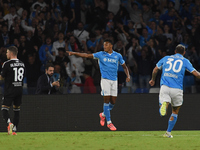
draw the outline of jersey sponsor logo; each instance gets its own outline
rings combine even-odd
[[[108,59],[108,62],[115,63],[117,63],[117,60],[115,59]]]
[[[104,58],[103,61],[106,62],[106,61],[109,62],[113,63],[117,63],[117,60],[115,59]]]

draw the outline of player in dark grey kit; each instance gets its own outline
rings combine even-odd
[[[2,71],[0,77],[1,81],[3,79],[5,80],[5,84],[4,95],[2,98],[2,109],[1,107],[3,117],[6,122],[8,126],[8,134],[11,135],[17,135],[16,132],[19,121],[19,116],[20,106],[22,102],[21,100],[22,98],[23,85],[23,81],[25,70],[25,66],[23,62],[18,59],[17,60],[17,55],[18,51],[17,47],[13,46],[12,46],[7,49],[7,53],[6,53],[8,61],[4,62],[4,63],[2,66]],[[11,121],[8,110],[13,103],[13,108],[14,114],[13,123],[11,123]]]

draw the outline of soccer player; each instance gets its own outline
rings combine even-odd
[[[4,62],[4,63],[2,66],[2,71],[0,77],[0,79],[4,79],[5,80],[5,84],[4,95],[2,98],[2,109],[1,107],[3,117],[7,124],[8,134],[11,135],[17,135],[16,133],[18,124],[19,122],[19,118],[20,106],[22,102],[22,97],[23,85],[23,81],[25,70],[25,66],[23,62],[18,59],[17,60],[17,55],[18,51],[17,47],[13,46],[12,46],[7,49],[6,57],[7,56],[8,61]],[[11,123],[11,120],[9,114],[9,109],[12,104],[13,102],[13,108],[14,114],[13,123]]]
[[[100,122],[101,126],[104,126],[105,122],[105,118],[107,121],[107,126],[111,131],[117,130],[115,126],[113,125],[111,121],[110,110],[112,110],[116,101],[118,88],[117,85],[117,72],[119,63],[123,67],[127,77],[126,79],[126,83],[130,81],[130,77],[129,72],[126,65],[124,59],[123,61],[122,55],[114,51],[113,50],[113,45],[111,40],[109,39],[108,39],[104,41],[104,51],[102,51],[95,53],[91,54],[72,52],[68,51],[66,52],[70,55],[75,55],[80,57],[93,58],[98,59],[99,61],[100,70],[101,74],[101,93],[104,98],[103,112],[99,114],[100,118]]]
[[[156,76],[159,69],[162,69],[162,74],[160,84],[161,86],[159,96],[159,101],[160,107],[159,112],[161,116],[165,116],[167,112],[168,106],[171,102],[172,109],[172,113],[169,119],[168,123],[168,127],[166,132],[163,136],[163,137],[174,138],[171,134],[171,132],[174,127],[176,123],[180,107],[182,106],[183,100],[183,80],[185,72],[185,70],[189,71],[191,73],[195,76],[199,78],[200,78],[200,73],[197,71],[195,69],[189,61],[189,60],[183,57],[185,53],[185,48],[183,45],[179,44],[180,45],[177,45],[175,50],[175,54],[170,56],[166,56],[159,61],[156,65],[156,66],[153,70],[152,74],[152,78],[149,82],[149,83],[152,87],[155,83]]]

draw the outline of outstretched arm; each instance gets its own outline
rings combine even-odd
[[[130,80],[130,76],[129,71],[125,63],[123,64],[122,65],[122,66],[124,70],[127,77],[126,80],[126,82],[129,82]]]
[[[192,73],[193,75],[199,79],[200,79],[200,73],[196,70],[195,69]]]
[[[69,56],[74,55],[80,57],[89,58],[93,58],[93,54],[81,53],[76,52],[66,51],[69,55]]]
[[[157,74],[157,73],[159,69],[157,66],[153,69],[152,76],[152,77],[150,81],[149,82],[149,83],[152,87],[155,83],[155,81]]]

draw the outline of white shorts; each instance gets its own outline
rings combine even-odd
[[[115,81],[107,79],[101,78],[101,95],[104,96],[117,96],[118,88],[118,81]]]
[[[175,107],[180,106],[182,105],[183,101],[183,90],[175,88],[171,88],[167,86],[163,85],[162,85],[160,90],[159,99],[159,103],[162,104],[163,102],[167,102],[171,103],[171,105]]]

